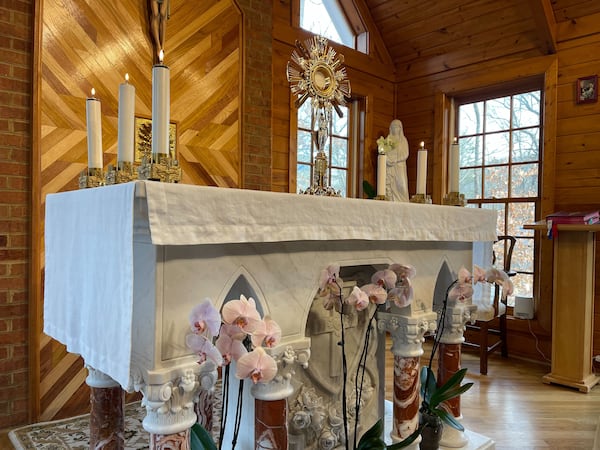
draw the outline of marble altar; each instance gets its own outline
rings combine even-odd
[[[437,282],[443,269],[455,274],[461,266],[486,265],[491,255],[491,243],[496,237],[496,215],[493,211],[445,206],[309,196],[140,181],[125,184],[48,195],[46,202],[46,271],[44,317],[44,332],[66,345],[68,351],[82,355],[86,365],[109,376],[126,390],[141,390],[149,407],[144,427],[152,433],[175,433],[174,427],[188,428],[196,417],[187,394],[203,383],[209,387],[214,368],[201,373],[195,357],[185,346],[188,313],[207,296],[218,307],[242,294],[255,299],[262,315],[270,315],[283,329],[282,341],[273,354],[294,364],[281,363],[280,387],[255,387],[251,393],[255,398],[270,399],[287,398],[291,409],[300,394],[313,391],[326,405],[339,395],[338,365],[332,356],[337,331],[314,305],[320,271],[330,264],[340,264],[345,282],[361,284],[374,271],[395,262],[414,265],[418,273],[413,282],[415,294],[413,305],[390,312],[417,321],[431,316]],[[370,368],[369,385],[372,390],[365,428],[383,414],[383,388],[376,365]],[[254,435],[241,436],[238,449],[254,448]],[[243,423],[252,427],[254,412],[251,403],[244,411]],[[290,441],[290,448],[305,448],[307,436],[297,436]],[[379,349],[376,360],[384,358]]]

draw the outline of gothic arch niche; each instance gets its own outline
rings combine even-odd
[[[433,303],[432,310],[437,312],[441,310],[445,299],[447,290],[450,285],[456,278],[449,266],[448,261],[444,259],[441,264],[436,281],[433,293]]]

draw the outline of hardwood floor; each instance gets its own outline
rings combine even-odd
[[[475,354],[463,352],[462,366],[468,368],[466,379],[476,384],[461,397],[461,405],[464,426],[468,429],[491,438],[496,442],[496,450],[516,449],[533,450],[544,449],[567,450],[585,450],[600,449],[600,436],[596,437],[600,418],[600,386],[595,387],[590,393],[585,394],[573,389],[557,385],[546,385],[540,380],[549,370],[549,366],[533,362],[510,358],[504,359],[494,353],[490,358],[487,376],[479,375],[479,360]],[[391,401],[393,359],[390,351],[386,363],[386,397]],[[12,449],[5,432],[0,431],[0,449]],[[422,364],[427,364],[431,347],[426,343]],[[596,448],[594,442],[599,444]],[[386,347],[390,348],[391,342]]]
[[[542,449],[570,449],[585,450],[600,449],[600,436],[596,437],[600,421],[600,386],[596,387],[586,394],[573,389],[557,385],[547,385],[542,382],[542,376],[549,372],[549,365],[511,358],[504,359],[498,354],[490,355],[488,375],[479,375],[479,360],[477,354],[462,352],[462,367],[469,368],[465,380],[474,382],[474,386],[461,397],[461,409],[465,428],[493,439],[498,450],[515,449],[537,450]],[[391,354],[386,362],[386,398],[391,399],[392,374],[393,360]],[[421,364],[427,364],[430,352],[428,344]]]

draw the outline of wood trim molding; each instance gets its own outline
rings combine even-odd
[[[557,32],[557,26],[552,6],[550,0],[528,0],[528,1],[537,30],[541,41],[542,49],[546,54],[555,54],[557,50],[556,40]]]
[[[29,362],[29,418],[31,422],[37,422],[40,415],[40,335],[42,328],[42,287],[41,270],[42,218],[41,155],[40,147],[41,137],[41,60],[42,30],[43,26],[42,15],[44,1],[40,0],[34,4],[34,34],[33,38],[34,46],[33,56],[32,129],[31,187],[31,213],[30,248],[31,254],[29,272],[29,344],[28,348]]]

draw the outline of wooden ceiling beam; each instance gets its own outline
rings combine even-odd
[[[542,50],[547,54],[555,54],[557,50],[556,37],[557,27],[553,9],[551,4],[551,0],[527,0],[530,7],[537,31],[542,43]]]

